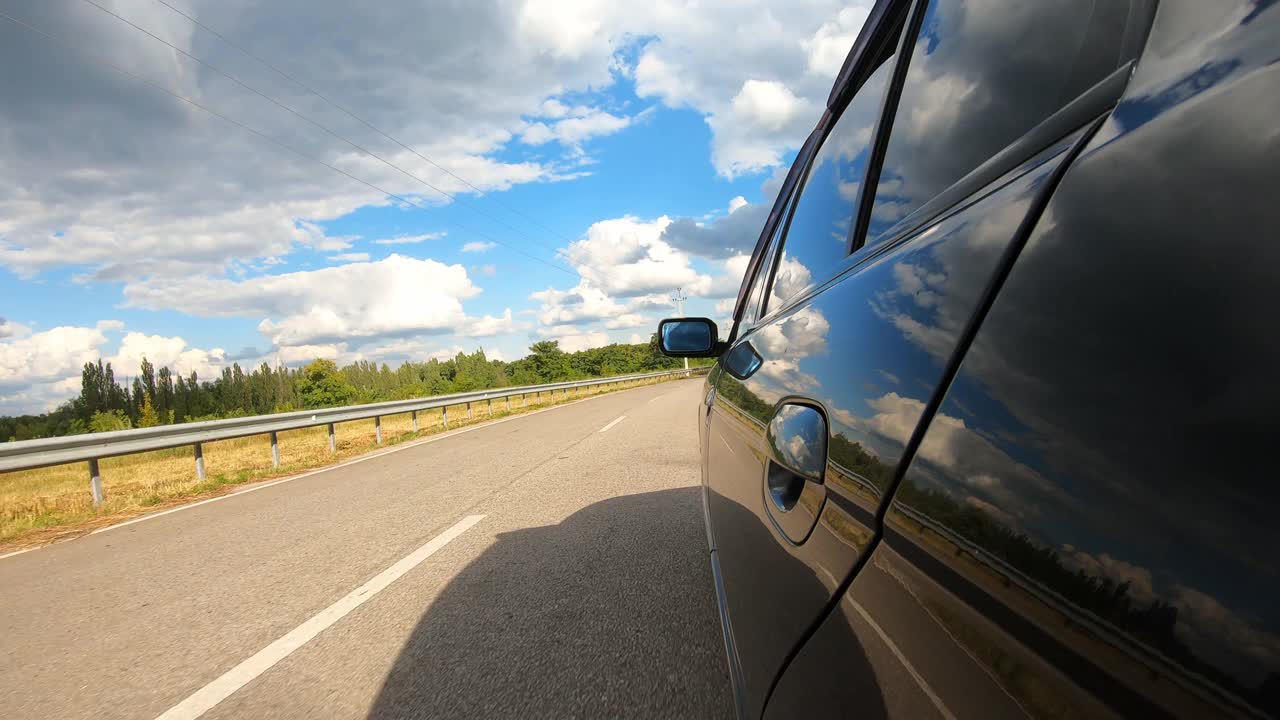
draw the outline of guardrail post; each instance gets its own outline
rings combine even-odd
[[[328,439],[328,445],[330,453],[336,453],[335,428],[333,423],[327,423]]]
[[[443,427],[447,430],[449,426],[448,423],[447,410],[447,406],[442,407],[442,415]]]
[[[382,442],[382,434],[381,421],[380,416],[375,416],[375,436],[376,444],[380,445]]]
[[[412,432],[417,433],[419,429],[418,424],[418,415],[416,410],[411,412],[412,428]]]
[[[489,417],[492,417],[493,412],[492,411],[492,398],[487,399],[487,413]]]
[[[467,401],[466,405],[467,417],[468,420],[472,419],[472,410],[471,403]]]
[[[99,506],[104,502],[105,498],[99,466],[98,459],[94,458],[88,460],[88,466],[90,477],[92,499],[95,507]]]
[[[505,399],[506,400],[507,412],[510,413],[512,408],[511,407],[511,396],[507,395]]]
[[[193,447],[197,480],[202,481],[206,480],[206,472],[201,443],[195,443]]]
[[[277,431],[270,431],[270,438],[273,469],[278,469],[280,466],[280,458]]]

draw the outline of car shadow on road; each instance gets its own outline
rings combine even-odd
[[[507,532],[452,581],[424,614],[399,655],[370,711],[370,718],[443,717],[732,717],[732,704],[697,487],[616,497],[590,505],[555,525]]]

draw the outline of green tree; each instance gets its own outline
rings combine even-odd
[[[569,379],[573,376],[573,369],[568,356],[560,348],[557,340],[545,340],[530,345],[530,354],[527,359],[535,376],[543,382],[552,382]]]
[[[298,395],[304,407],[312,408],[338,406],[352,403],[356,395],[356,389],[344,376],[333,361],[325,359],[317,359],[308,364],[299,374],[297,385]]]
[[[140,411],[139,416],[138,427],[142,428],[155,426],[161,424],[161,419],[156,412],[150,395],[144,395],[143,405]]]
[[[120,430],[131,429],[131,424],[129,418],[122,410],[113,410],[109,411],[102,411],[94,413],[89,422],[89,430],[92,432],[106,432]]]

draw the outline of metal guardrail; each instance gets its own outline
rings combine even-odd
[[[472,403],[485,402],[491,416],[493,400],[505,400],[510,411],[512,398],[541,393],[569,392],[578,389],[673,376],[700,374],[710,368],[694,368],[537,385],[512,387],[405,400],[151,427],[12,442],[0,443],[0,473],[87,461],[94,504],[100,504],[104,498],[98,461],[103,458],[187,446],[193,446],[197,479],[205,480],[202,443],[263,434],[270,435],[273,467],[280,467],[277,432],[327,425],[330,452],[336,452],[335,423],[374,418],[376,444],[382,443],[381,416],[411,413],[414,432],[418,431],[417,412],[441,408],[443,428],[449,428],[448,407],[465,405],[468,419],[472,416]]]

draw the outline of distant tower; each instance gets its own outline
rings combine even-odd
[[[676,304],[678,317],[684,317],[684,301],[688,298],[682,294],[682,288],[677,287],[675,295],[672,299]],[[689,368],[688,358],[687,357],[683,359],[684,369],[688,370]]]

